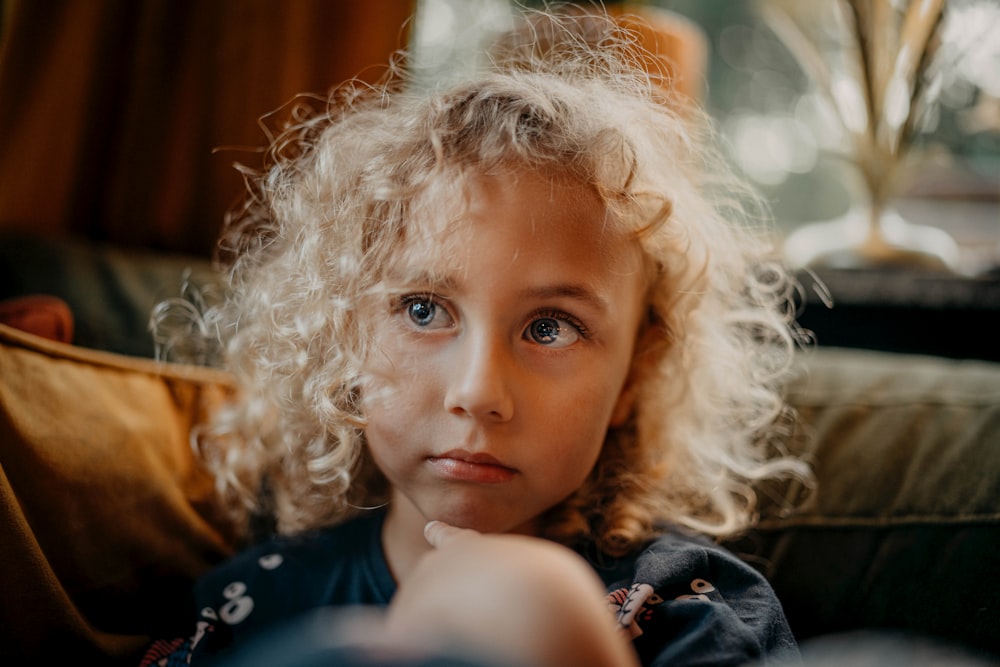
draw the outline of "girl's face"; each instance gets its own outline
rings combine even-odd
[[[584,185],[528,171],[510,175],[470,177],[467,182],[467,206],[426,207],[429,216],[441,216],[414,232],[397,267],[392,268],[386,285],[392,295],[372,320],[375,345],[363,390],[363,410],[368,420],[366,436],[372,456],[393,487],[390,518],[410,517],[413,523],[435,519],[485,532],[537,532],[536,519],[579,487],[595,465],[609,426],[627,419],[631,405],[623,395],[643,311],[645,284],[639,244],[614,228],[595,194]],[[461,212],[457,225],[445,222]]]

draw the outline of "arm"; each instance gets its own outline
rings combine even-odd
[[[521,664],[547,666],[566,665],[604,667],[608,665],[638,666],[637,658],[626,637],[616,629],[614,617],[608,613],[603,586],[586,562],[566,548],[541,539],[511,535],[484,535],[431,521],[424,533],[434,548],[407,579],[389,608],[387,630],[398,642],[436,649],[455,646]]]
[[[609,598],[618,609],[619,621],[634,639],[633,643],[644,664],[654,666],[702,664],[723,665],[768,664],[796,664],[799,659],[795,641],[773,590],[759,573],[729,553],[703,539],[667,532],[637,557],[631,579],[622,581]]]

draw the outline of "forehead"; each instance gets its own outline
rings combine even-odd
[[[577,255],[604,264],[624,261],[622,254],[630,254],[639,247],[631,232],[607,210],[594,187],[563,175],[523,169],[488,175],[476,172],[452,172],[436,177],[412,204],[405,226],[405,241],[400,245],[392,266],[392,273],[440,273],[445,275],[478,268],[488,259],[520,264],[530,257],[534,262],[561,255]],[[485,236],[493,243],[482,243]],[[468,252],[475,246],[479,253]]]

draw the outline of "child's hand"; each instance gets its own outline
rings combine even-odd
[[[450,525],[441,521],[433,520],[425,524],[424,535],[428,543],[435,548],[439,548],[443,547],[457,539],[463,537],[481,536],[480,532],[470,529],[465,529]]]
[[[486,535],[433,520],[425,528],[425,538],[435,549],[427,554],[402,584],[390,608],[387,621],[390,632],[410,644],[434,650],[467,650],[478,655],[524,665],[630,666],[639,664],[630,644],[617,632],[613,616],[607,612],[604,587],[589,566],[570,550],[546,540],[518,535]]]

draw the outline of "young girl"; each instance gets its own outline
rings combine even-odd
[[[496,48],[489,71],[439,91],[416,93],[399,80],[380,89],[342,88],[325,107],[279,136],[241,217],[232,223],[221,247],[231,258],[228,299],[205,322],[223,338],[225,362],[242,386],[241,397],[200,436],[202,452],[240,521],[270,516],[279,536],[257,545],[198,582],[199,618],[190,638],[153,646],[148,664],[230,655],[241,664],[279,649],[286,661],[315,649],[383,665],[440,650],[516,664],[736,664],[795,654],[795,645],[773,591],[757,573],[701,536],[728,536],[747,527],[753,518],[755,481],[808,474],[801,463],[781,454],[777,426],[786,409],[780,397],[795,342],[789,318],[791,287],[754,222],[751,196],[706,146],[710,137],[691,108],[680,108],[627,31],[605,17],[537,14]],[[373,621],[361,608],[388,607]]]

